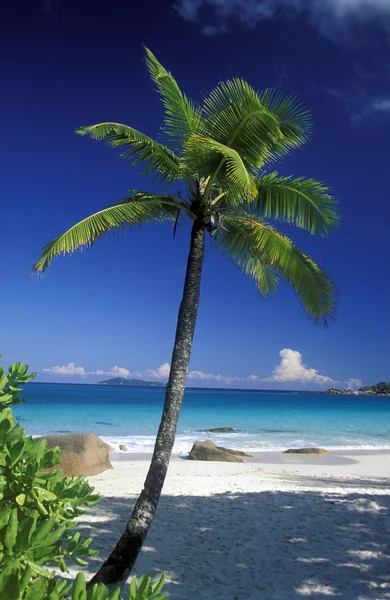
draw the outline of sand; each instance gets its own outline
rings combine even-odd
[[[279,453],[265,453],[244,464],[191,462],[176,457],[172,460],[160,505],[136,568],[137,573],[147,572],[154,577],[165,571],[168,579],[166,589],[172,600],[295,600],[307,598],[361,600],[390,599],[390,452],[332,452],[322,456],[283,455]],[[88,571],[91,575],[97,566],[108,554],[124,527],[130,510],[141,488],[148,465],[146,457],[112,454],[114,469],[89,479],[101,495],[101,502],[81,518],[81,531],[94,539],[94,546],[101,551],[98,559],[90,562]]]

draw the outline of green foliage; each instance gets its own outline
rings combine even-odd
[[[312,260],[295,246],[288,237],[280,234],[266,222],[242,211],[240,215],[231,216],[226,214],[223,221],[223,228],[213,231],[214,240],[219,250],[227,256],[241,268],[245,274],[253,278],[257,283],[260,292],[265,296],[273,292],[281,279],[286,281],[294,287],[306,312],[316,321],[322,320],[326,322],[324,315],[333,315],[333,310],[335,291],[333,283],[324,271]],[[260,253],[261,260],[257,259]]]
[[[84,513],[81,506],[91,506],[97,503],[99,496],[93,493],[93,489],[83,477],[63,477],[61,470],[48,470],[60,463],[60,452],[58,448],[48,450],[46,441],[26,437],[23,428],[17,424],[10,408],[0,411],[0,571],[13,561],[21,567],[29,565],[34,575],[49,577],[50,573],[46,569],[46,565],[55,564],[63,571],[67,570],[66,562],[69,558],[81,565],[86,565],[85,558],[97,553],[89,548],[92,539],[84,540],[80,534],[71,532],[75,526],[74,519]]]
[[[40,577],[34,579],[32,569],[28,566],[22,566],[16,561],[11,561],[0,575],[0,599],[6,600],[124,600],[119,587],[112,592],[103,584],[96,584],[88,589],[82,572],[77,575],[73,584],[61,579]],[[168,600],[168,594],[161,594],[165,581],[164,575],[157,581],[153,583],[148,575],[142,575],[138,583],[135,575],[131,580],[128,600]]]
[[[390,392],[390,382],[381,382],[372,386],[364,386],[360,388],[359,387],[359,391],[370,391],[374,393],[383,394],[389,394]]]
[[[142,575],[137,583],[136,575],[133,577],[130,584],[129,600],[168,600],[168,595],[166,594],[160,595],[165,582],[165,575],[162,575],[160,579],[156,582],[152,583],[151,578],[147,575]]]
[[[178,208],[169,196],[145,194],[137,193],[121,202],[120,204],[106,208],[78,223],[46,246],[41,259],[35,265],[35,272],[43,272],[49,265],[53,257],[63,253],[69,253],[83,246],[90,247],[107,232],[113,228],[120,229],[153,221],[176,220]]]
[[[317,181],[312,179],[284,177],[275,172],[262,177],[257,183],[258,195],[255,202],[257,210],[266,217],[293,224],[314,234],[326,235],[331,228],[339,224],[339,218],[336,208],[336,200],[328,193],[328,187]]]
[[[103,584],[97,584],[87,591],[83,574],[78,574],[73,585],[64,580],[56,579],[50,567],[56,566],[63,572],[67,571],[67,561],[71,559],[80,566],[87,566],[86,558],[98,554],[89,548],[93,539],[84,539],[80,533],[73,533],[72,529],[76,526],[74,519],[84,513],[83,507],[94,506],[100,498],[84,477],[63,477],[61,469],[52,469],[61,462],[59,448],[48,449],[46,441],[27,437],[22,426],[18,425],[10,407],[26,400],[19,397],[22,390],[19,386],[35,377],[35,373],[27,374],[28,366],[17,362],[10,366],[6,376],[4,368],[0,368],[0,600],[59,600],[72,598],[72,600],[122,600],[119,589],[111,594]],[[164,576],[155,584],[144,574],[137,585],[136,577],[132,579],[129,600],[166,600],[168,595],[159,595],[165,580]]]
[[[25,400],[20,397],[21,388],[17,386],[31,380],[36,374],[27,374],[28,366],[16,362],[10,366],[6,376],[3,367],[1,373],[0,452],[0,564],[1,579],[9,576],[11,581],[19,580],[19,576],[28,567],[31,571],[31,577],[52,577],[46,566],[55,564],[63,571],[67,570],[66,560],[71,559],[81,565],[86,565],[85,557],[97,554],[89,548],[92,539],[84,540],[80,534],[70,531],[77,525],[73,520],[84,512],[81,507],[95,505],[98,501],[98,495],[93,493],[93,489],[83,477],[63,477],[62,471],[52,468],[60,463],[60,448],[48,449],[46,441],[25,436],[24,428],[17,424],[10,407]]]
[[[159,62],[150,50],[146,48],[146,63],[151,77],[161,97],[165,109],[164,132],[172,139],[168,140],[180,149],[189,134],[194,133],[200,130],[202,122],[201,110],[197,105],[183,94],[174,78]]]
[[[91,126],[81,127],[76,131],[81,135],[90,135],[93,139],[100,140],[105,140],[111,147],[118,148],[125,148],[120,157],[132,160],[134,166],[141,164],[144,166],[143,174],[148,174],[152,173],[157,176],[162,181],[166,180],[171,182],[180,177],[180,165],[179,160],[175,154],[166,146],[155,141],[138,131],[128,126],[117,123],[108,122]]]
[[[26,383],[31,380],[36,376],[36,373],[27,374],[28,366],[20,363],[21,362],[15,362],[8,367],[7,374],[4,366],[0,366],[0,411],[9,406],[24,403],[26,399],[19,397],[22,390],[19,386]]]
[[[390,382],[381,382],[373,386],[380,392],[390,392]]]
[[[295,246],[288,237],[277,233],[263,218],[270,218],[296,226],[313,234],[326,235],[340,220],[336,202],[325,185],[311,178],[283,176],[265,171],[266,167],[306,142],[311,132],[311,116],[296,96],[269,89],[259,93],[246,82],[238,78],[219,83],[199,105],[185,95],[172,75],[159,62],[150,50],[146,49],[147,67],[164,106],[165,116],[161,132],[166,145],[157,142],[128,126],[110,122],[79,128],[77,132],[97,140],[104,140],[111,146],[122,150],[122,157],[131,159],[134,165],[142,165],[142,173],[181,188],[179,192],[169,197],[134,192],[124,208],[123,201],[82,221],[46,246],[33,268],[37,273],[46,270],[54,257],[92,244],[108,231],[132,225],[164,220],[173,221],[175,231],[177,219],[182,216],[201,223],[216,242],[216,248],[239,265],[243,272],[254,279],[262,296],[274,293],[281,281],[291,285],[307,315],[315,321],[326,323],[328,318],[334,316],[337,296],[335,287],[329,277],[316,263]]]

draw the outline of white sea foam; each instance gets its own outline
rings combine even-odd
[[[189,453],[194,442],[198,439],[211,439],[218,445],[225,446],[237,450],[249,452],[281,452],[293,447],[309,447],[320,446],[328,450],[390,450],[390,444],[373,443],[369,444],[362,444],[354,443],[341,445],[337,444],[310,441],[303,439],[287,441],[283,444],[261,443],[252,436],[240,434],[240,439],[234,439],[234,434],[228,434],[231,436],[201,435],[179,435],[176,440],[173,450],[174,454],[185,455]],[[119,451],[119,445],[125,445],[130,453],[152,453],[154,448],[155,436],[125,436],[121,437],[113,436],[101,436],[103,440],[109,444],[115,451]],[[251,439],[241,439],[246,437]]]

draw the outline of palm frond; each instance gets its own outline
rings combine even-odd
[[[170,72],[165,69],[150,50],[146,48],[146,63],[152,79],[155,84],[160,95],[165,108],[164,131],[171,137],[181,146],[184,140],[192,133],[198,131],[201,123],[201,114],[200,110],[191,99],[182,93],[176,81]]]
[[[205,117],[204,122],[207,136],[237,151],[247,166],[255,172],[263,165],[270,147],[274,145],[276,139],[282,136],[278,118],[271,113],[262,103],[259,96],[250,85],[240,79],[234,79],[219,84],[204,101],[204,111]]]
[[[253,241],[239,225],[236,227],[232,224],[233,216],[223,217],[222,226],[212,231],[211,235],[215,243],[217,251],[237,265],[243,273],[253,279],[256,283],[259,293],[264,297],[272,295],[276,292],[280,281],[278,275],[269,267],[258,253],[254,252]]]
[[[40,257],[33,267],[33,271],[37,273],[44,272],[49,266],[53,258],[62,254],[69,254],[82,247],[90,247],[99,239],[112,229],[122,229],[135,225],[139,225],[155,221],[159,222],[166,221],[175,221],[179,205],[168,196],[146,195],[139,193],[133,198],[126,198],[119,203],[104,209],[84,219],[69,229],[44,247]]]
[[[105,122],[90,126],[80,127],[75,132],[81,135],[88,135],[93,139],[106,141],[108,145],[114,148],[128,148],[120,155],[124,158],[128,158],[133,160],[133,165],[144,164],[143,174],[152,174],[161,181],[166,181],[171,182],[177,179],[181,176],[179,159],[170,149],[135,129],[123,124],[112,122]]]
[[[188,170],[199,172],[211,177],[213,181],[213,185],[218,187],[220,181],[222,186],[227,181],[232,183],[235,187],[243,195],[247,194],[254,198],[257,194],[257,188],[254,178],[247,168],[241,156],[235,149],[218,142],[211,138],[194,134],[189,137],[183,155],[183,163],[187,166]]]
[[[287,94],[279,90],[271,89],[267,89],[259,94],[261,103],[265,106],[268,111],[278,118],[280,129],[283,137],[277,139],[270,150],[270,157],[277,158],[283,156],[291,150],[304,144],[310,136],[312,125],[312,120],[311,113],[303,105],[300,99],[295,95]]]
[[[258,292],[265,298],[271,296],[275,294],[278,288],[280,283],[280,279],[276,272],[274,272],[271,268],[264,264],[259,261],[257,269],[257,274],[256,281]]]
[[[289,223],[308,231],[313,234],[327,235],[330,230],[338,225],[340,221],[337,200],[326,192],[330,189],[320,182],[313,179],[297,178],[290,176],[281,176],[275,172],[259,177],[257,185],[258,195],[254,202],[249,199],[254,209],[259,215]]]
[[[253,246],[252,241],[248,236],[233,234],[230,228],[223,225],[223,227],[212,231],[211,235],[215,243],[217,251],[238,266],[243,273],[253,279],[256,283],[259,293],[264,297],[273,295],[277,290],[279,283],[279,278],[275,272],[253,251]]]
[[[316,322],[322,322],[326,324],[329,317],[334,317],[336,301],[336,289],[330,278],[315,262],[293,245],[292,241],[286,236],[280,234],[263,220],[244,213],[240,215],[226,215],[222,221],[222,226],[214,231],[212,235],[215,240],[222,250],[227,252],[227,256],[235,261],[249,275],[257,280],[256,273],[257,261],[272,272],[279,276],[293,287],[307,315]]]

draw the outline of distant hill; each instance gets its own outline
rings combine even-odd
[[[373,394],[390,394],[390,382],[381,382],[377,384],[372,386],[365,386],[360,388],[358,392],[373,392]]]
[[[373,396],[390,396],[390,382],[381,382],[377,384],[372,386],[366,386],[362,387],[357,391],[350,389],[343,389],[331,388],[325,393],[334,395],[341,394],[366,395]]]
[[[133,387],[137,386],[148,387],[163,387],[166,385],[160,382],[151,381],[147,381],[139,379],[131,378],[133,379],[128,379],[120,377],[118,377],[98,382],[98,384],[104,385],[121,386]]]

